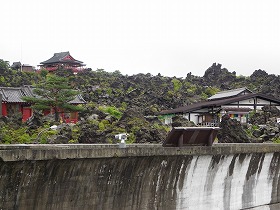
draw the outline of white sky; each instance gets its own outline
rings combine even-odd
[[[215,62],[220,63],[231,72],[236,71],[238,75],[250,75],[257,69],[262,69],[271,74],[279,75],[280,61],[280,0],[274,0],[139,0],[23,0],[7,0],[1,2],[0,21],[1,25],[0,36],[0,58],[11,62],[18,61],[35,66],[51,57],[57,52],[69,51],[74,58],[82,61],[94,70],[100,68],[110,71],[119,70],[124,74],[150,73],[154,75],[161,73],[162,75],[184,77],[190,72],[195,75],[202,76],[207,68]]]

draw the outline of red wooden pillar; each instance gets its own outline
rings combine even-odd
[[[25,122],[26,122],[27,119],[31,117],[32,113],[32,109],[29,107],[23,107],[22,117],[22,121]]]
[[[7,103],[2,103],[2,114],[3,116],[7,116]]]

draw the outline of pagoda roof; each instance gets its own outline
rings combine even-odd
[[[47,60],[40,63],[40,64],[45,65],[49,64],[62,63],[68,63],[80,65],[84,65],[83,62],[75,59],[70,55],[69,51],[66,52],[54,53],[54,56]]]

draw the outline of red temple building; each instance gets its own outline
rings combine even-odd
[[[60,68],[66,69],[70,69],[75,73],[76,73],[83,70],[83,67],[86,65],[82,63],[84,62],[74,59],[70,54],[68,50],[67,52],[65,52],[55,53],[54,56],[47,60],[40,63],[42,65],[38,65],[42,68],[40,69],[45,69],[51,72],[56,70]]]
[[[33,92],[33,87],[31,86],[25,86],[21,87],[0,87],[0,116],[11,116],[16,113],[21,113],[22,115],[22,121],[24,122],[30,118],[32,116],[33,112],[32,107],[31,109],[31,104],[24,101],[22,99],[23,96],[36,96]],[[70,123],[76,123],[78,120],[78,112],[71,112],[67,113],[65,112],[61,112],[60,117],[63,122]],[[81,95],[77,95],[73,100],[68,103],[75,105],[84,104],[87,102],[82,98],[82,96]],[[53,110],[49,110],[44,112],[45,115],[54,113],[53,112]]]

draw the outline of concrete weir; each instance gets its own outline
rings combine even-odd
[[[117,145],[0,145],[0,209],[39,210],[100,209],[136,209],[169,209],[193,209],[197,210],[214,209],[253,209],[257,210],[268,209],[273,210],[280,209],[280,145],[274,144],[215,144],[211,147],[198,146],[178,148],[165,148],[160,145],[130,145],[126,148],[119,149]]]

